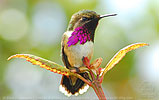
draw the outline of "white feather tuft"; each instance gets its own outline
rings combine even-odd
[[[67,91],[64,86],[60,85],[59,87],[59,91],[63,93],[67,96],[70,97],[72,94]]]
[[[79,92],[81,94],[82,94],[87,91],[87,90],[89,87],[89,85],[84,86],[81,90],[80,88]]]

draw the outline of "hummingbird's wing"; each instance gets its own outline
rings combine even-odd
[[[67,44],[65,43],[67,36],[66,38],[65,32],[63,36],[62,35],[61,46],[61,50],[62,60],[64,64],[66,67],[67,68],[69,69],[71,66],[68,60],[68,58],[64,51],[65,47],[64,49],[65,46],[63,46]]]
[[[62,54],[62,60],[64,64],[66,67],[67,68],[69,69],[71,66],[68,60],[67,56],[64,51],[64,46],[62,46],[62,52],[61,50]]]

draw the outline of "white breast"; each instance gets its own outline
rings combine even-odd
[[[68,51],[70,52],[67,52],[67,56],[69,61],[72,67],[73,66],[78,67],[83,66],[83,62],[82,59],[83,57],[87,57],[88,59],[92,59],[91,58],[93,54],[93,42],[92,41],[88,41],[84,44],[83,45],[78,42],[76,45],[71,45],[73,46],[68,47]]]

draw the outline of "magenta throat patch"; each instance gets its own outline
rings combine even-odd
[[[79,27],[77,27],[72,33],[68,40],[67,45],[68,43],[68,47],[72,45],[74,45],[78,43],[79,41],[80,43],[81,44],[87,43],[85,42],[92,40],[90,38],[90,34],[87,29],[83,26]]]

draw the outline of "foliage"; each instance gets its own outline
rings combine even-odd
[[[84,77],[80,76],[81,75],[77,73],[72,71],[72,70],[67,69],[67,68],[53,62],[33,55],[27,54],[17,54],[10,57],[7,59],[9,60],[13,58],[23,58],[35,65],[38,65],[43,68],[51,71],[52,72],[68,76],[71,75],[75,76],[79,78],[85,82],[86,83],[93,88],[97,95],[100,100],[106,99],[106,96],[105,98],[103,90],[101,86],[103,79],[103,78],[107,71],[108,71],[114,67],[126,54],[126,53],[130,51],[138,48],[144,46],[149,45],[145,43],[137,43],[128,46],[122,49],[118,52],[115,55],[109,62],[103,70],[101,67],[99,67],[102,61],[101,58],[100,58],[96,60],[91,64],[90,65],[90,61],[86,58],[85,57],[83,61],[85,65],[85,68],[83,67],[80,68],[80,71],[89,71],[89,73],[91,77],[91,81],[86,80]],[[95,70],[95,74],[93,74],[93,70]]]

